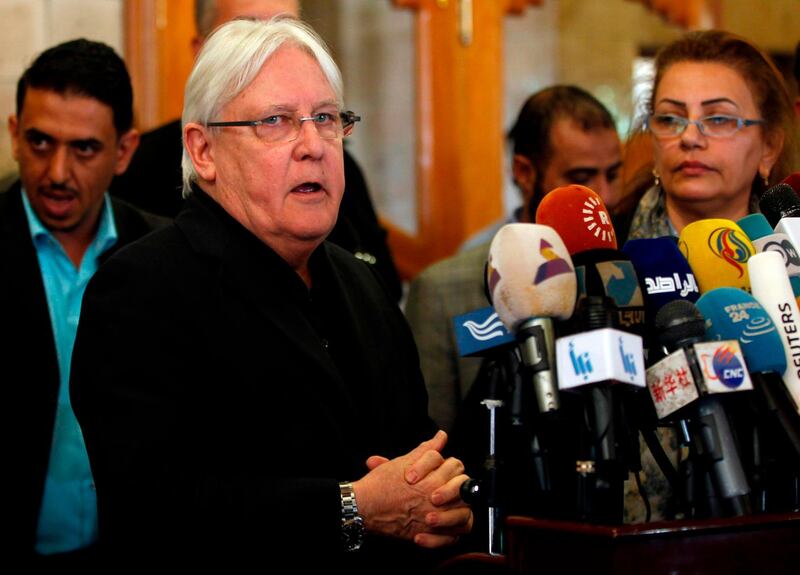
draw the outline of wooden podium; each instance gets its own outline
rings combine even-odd
[[[537,575],[575,573],[598,575],[628,573],[654,575],[725,575],[762,573],[771,575],[800,574],[800,513],[793,513],[706,520],[674,521],[635,525],[605,526],[511,516],[506,519],[505,566],[513,573],[533,573]]]

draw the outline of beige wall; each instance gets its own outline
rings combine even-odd
[[[552,83],[575,83],[591,91],[611,109],[624,135],[633,119],[632,85],[633,63],[642,48],[656,48],[678,37],[684,30],[667,24],[639,3],[628,0],[545,0],[542,6],[529,8],[520,16],[507,17],[505,32],[505,83],[504,126],[510,128],[526,96]],[[413,123],[407,120],[413,112],[411,106],[412,72],[409,68],[411,38],[409,32],[407,14],[390,9],[388,0],[340,0],[335,4],[325,0],[303,0],[304,14],[332,45],[345,76],[348,103],[362,112],[376,130],[371,130],[367,122],[359,128],[359,138],[353,138],[353,151],[360,162],[371,185],[373,198],[380,212],[402,228],[414,229],[412,155]],[[723,27],[747,36],[772,52],[791,53],[800,37],[800,0],[721,0],[723,7]],[[506,151],[504,173],[504,203],[507,213],[519,204],[518,196],[508,176],[510,169]],[[363,18],[376,18],[367,26]]]
[[[682,31],[666,24],[640,4],[629,0],[545,0],[543,7],[528,8],[522,16],[509,17],[506,24],[505,123],[508,128],[527,95],[553,82],[574,83],[584,86],[609,105],[623,126],[630,120],[632,105],[630,96],[633,59],[642,47],[656,47],[678,36]],[[348,102],[373,116],[388,108],[384,120],[392,125],[382,132],[397,135],[409,116],[413,85],[410,79],[412,33],[408,14],[392,19],[389,0],[304,0],[305,14],[337,50],[346,79]],[[124,0],[0,0],[0,114],[3,120],[13,111],[16,80],[32,58],[44,48],[67,39],[83,36],[104,41],[119,51],[123,50],[122,17]],[[723,27],[745,35],[771,51],[790,54],[800,37],[800,0],[723,0]],[[413,134],[408,134],[392,143],[362,145],[355,150],[375,191],[377,207],[399,223],[413,228],[411,206],[404,205],[402,189],[415,183],[396,171],[410,170]],[[7,133],[0,129],[0,175],[14,169]],[[516,203],[515,192],[506,178],[506,204],[510,210]],[[380,40],[378,31],[392,31],[385,41]],[[377,17],[373,26],[360,20]],[[378,182],[394,182],[380,187]]]
[[[0,117],[2,124],[0,131],[0,179],[15,171],[16,166],[11,155],[9,139],[6,127],[8,115],[14,113],[16,85],[20,75],[38,53],[50,46],[73,38],[84,37],[105,42],[113,47],[121,54],[123,49],[122,18],[123,0],[0,0]]]
[[[601,2],[582,0],[558,0],[560,37],[558,51],[560,63],[559,81],[579,84],[591,91],[613,110],[623,127],[631,120],[632,104],[630,96],[633,61],[642,47],[658,47],[679,36],[683,30],[666,24],[656,15],[648,11],[639,3],[626,0],[608,0]],[[745,36],[772,52],[791,54],[800,38],[800,0],[771,0],[764,2],[753,0],[721,0],[723,6],[722,27]]]

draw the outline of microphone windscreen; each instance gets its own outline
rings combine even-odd
[[[676,299],[663,306],[656,315],[654,323],[662,344],[671,352],[685,345],[701,341],[705,335],[704,324],[704,318],[695,304],[687,300]]]
[[[788,366],[783,375],[783,380],[795,404],[795,408],[800,411],[800,344],[800,311],[794,296],[789,278],[780,255],[774,252],[763,252],[753,256],[749,269],[753,295],[764,308],[779,330]]]
[[[733,220],[723,219],[705,219],[688,224],[680,233],[678,245],[693,271],[701,293],[720,287],[734,287],[750,291],[750,284],[747,265],[748,260],[756,253],[755,248],[740,227]]]
[[[554,189],[545,195],[538,206],[535,219],[537,223],[552,227],[562,238],[568,251],[572,255],[588,250],[597,249],[617,249],[616,236],[610,216],[600,196],[592,190],[584,186],[574,184]]]
[[[531,318],[544,317],[567,319],[572,315],[575,306],[577,282],[571,258],[563,242],[555,230],[547,226],[536,224],[518,224],[506,224],[496,233],[491,243],[486,270],[486,280],[487,292],[500,319],[508,330],[515,333],[520,323]]]
[[[738,220],[737,223],[748,237],[752,241],[774,234],[773,228],[769,223],[766,217],[760,213],[753,213]]]
[[[622,251],[630,257],[640,281],[645,287],[644,301],[648,316],[653,317],[667,303],[676,299],[684,299],[694,302],[699,298],[699,289],[694,275],[686,259],[678,248],[673,237],[665,237],[646,239],[633,239],[626,242]]]
[[[792,186],[785,183],[779,183],[766,190],[759,200],[759,206],[761,211],[765,216],[771,225],[775,227],[782,218],[789,217],[796,217],[800,216],[800,200]]]
[[[610,298],[617,313],[616,327],[643,336],[645,320],[644,300],[640,281],[633,264],[628,256],[623,252],[615,249],[594,249],[575,254],[572,259],[578,282],[578,298],[597,296]],[[580,325],[580,318],[572,318],[578,322],[573,328],[582,331],[587,327]]]
[[[761,373],[774,372],[782,375],[786,369],[787,363],[780,334],[767,312],[753,296],[739,289],[724,287],[714,289],[704,294],[696,303],[705,320],[706,337],[710,340],[738,340],[750,373]]]
[[[800,256],[788,235],[773,230],[763,214],[756,213],[748,215],[737,222],[753,244],[757,252],[774,251],[780,254],[784,261],[789,276],[800,276]]]

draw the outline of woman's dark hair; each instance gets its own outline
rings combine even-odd
[[[718,30],[707,30],[688,33],[660,50],[655,58],[655,76],[649,104],[650,113],[654,108],[654,100],[659,84],[669,67],[680,62],[703,62],[724,64],[737,71],[749,87],[761,117],[765,121],[764,132],[766,138],[782,134],[784,138],[783,148],[770,174],[770,184],[779,181],[792,172],[797,158],[794,111],[790,95],[782,75],[768,55],[761,49],[747,39],[729,32]],[[753,191],[758,193],[764,189],[761,179],[756,174]]]

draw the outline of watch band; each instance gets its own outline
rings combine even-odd
[[[350,482],[339,482],[341,502],[341,538],[343,547],[347,551],[357,551],[362,546],[366,530],[363,517],[358,513],[358,509],[352,483]]]
[[[342,521],[355,518],[358,514],[358,508],[353,488],[352,482],[343,482],[339,484],[341,500]]]

